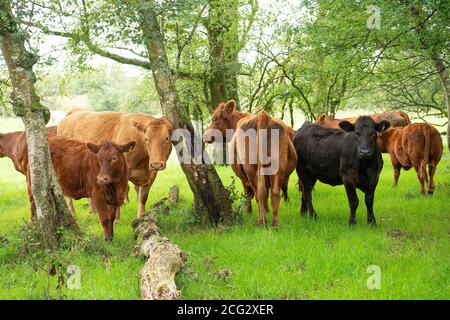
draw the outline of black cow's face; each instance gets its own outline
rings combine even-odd
[[[358,158],[362,159],[366,159],[371,157],[375,154],[376,148],[377,132],[382,132],[388,128],[389,128],[390,124],[389,122],[384,120],[378,123],[374,122],[372,118],[366,116],[362,116],[357,119],[354,125],[347,121],[343,121],[338,125],[345,131],[350,132],[354,132],[356,140]]]

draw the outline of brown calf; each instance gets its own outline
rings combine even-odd
[[[394,186],[397,186],[401,168],[408,170],[413,167],[416,171],[421,187],[421,193],[426,195],[425,187],[425,183],[428,183],[428,194],[432,194],[435,188],[434,177],[437,165],[441,158],[443,150],[443,144],[439,132],[431,125],[424,123],[414,123],[404,127],[393,128],[382,133],[378,138],[377,142],[380,150],[390,154],[391,159],[394,170]],[[426,168],[428,164],[429,178]]]
[[[86,143],[55,136],[49,138],[49,144],[53,165],[64,195],[74,199],[91,198],[99,217],[104,233],[104,239],[109,242],[113,236],[113,227],[117,209],[123,204],[128,188],[129,173],[123,153],[131,151],[137,142],[133,141],[123,145],[118,145],[111,142],[104,142],[100,145]],[[33,221],[35,212],[35,206],[30,183],[30,171],[27,167],[27,185]],[[25,143],[24,139],[21,143]]]

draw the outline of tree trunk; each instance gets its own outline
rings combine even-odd
[[[12,100],[14,113],[22,118],[25,127],[28,149],[29,176],[31,184],[31,189],[34,197],[37,227],[39,228],[44,246],[48,248],[56,248],[57,244],[56,228],[60,226],[76,226],[69,212],[51,162],[45,124],[49,117],[49,111],[40,104],[40,100],[35,91],[34,84],[36,80],[32,67],[37,60],[36,56],[26,50],[24,46],[26,34],[19,30],[12,13],[9,1],[0,1],[0,42],[2,53],[9,71],[13,88]]]
[[[169,64],[155,10],[155,1],[142,1],[146,4],[139,11],[141,20],[140,22],[149,56],[156,88],[158,92],[164,114],[172,121],[176,129],[182,129],[182,139],[184,156],[190,159],[190,163],[184,163],[178,153],[180,162],[194,196],[195,206],[195,210],[201,223],[205,224],[212,221],[214,224],[223,223],[230,223],[232,215],[232,207],[228,192],[224,187],[217,173],[212,165],[205,163],[210,163],[207,158],[196,159],[193,152],[196,146],[202,146],[201,139],[194,130],[188,113],[180,107],[174,82],[172,76]],[[178,143],[175,143],[176,148]]]
[[[237,77],[239,70],[238,54],[240,50],[238,30],[238,4],[237,0],[223,1],[225,0],[209,0],[209,14],[206,25],[208,34],[208,39],[210,51],[210,57],[209,61],[211,74],[209,79],[210,97],[210,107],[213,111],[219,103],[227,101],[231,99],[235,100],[239,111],[238,81]]]
[[[436,54],[432,59],[436,70],[438,73],[441,84],[443,89],[444,95],[445,100],[447,108],[447,116],[448,120],[447,127],[447,144],[450,151],[450,80],[449,73],[448,69],[439,55]]]

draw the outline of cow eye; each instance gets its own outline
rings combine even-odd
[[[113,157],[112,158],[113,163],[114,162],[118,160],[119,159],[115,156]]]
[[[149,140],[148,138],[147,138],[145,138],[145,142],[147,142],[148,144]]]
[[[169,141],[169,137],[166,137],[165,140],[166,142]]]

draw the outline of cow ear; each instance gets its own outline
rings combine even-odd
[[[335,119],[335,115],[336,114],[332,113],[329,115],[330,119]]]
[[[146,132],[145,126],[142,124],[134,120],[132,120],[132,123],[134,127],[135,127],[137,131],[144,133]]]
[[[136,141],[132,140],[134,141],[131,141],[126,144],[122,145],[118,145],[117,147],[119,151],[123,153],[132,151],[136,145]]]
[[[320,122],[325,120],[325,114],[319,114],[316,119],[316,121]]]
[[[376,123],[376,130],[380,132],[382,132],[389,128],[390,126],[390,122],[385,120],[380,121],[382,122]]]
[[[99,151],[101,146],[99,145],[98,145],[91,143],[87,143],[87,147],[91,153],[92,152],[93,154],[97,154]]]
[[[236,102],[234,100],[230,100],[226,103],[225,108],[226,112],[229,113],[230,113],[236,110]]]
[[[342,121],[339,123],[339,127],[343,130],[347,132],[353,132],[355,130],[355,126],[351,123],[348,121]]]

